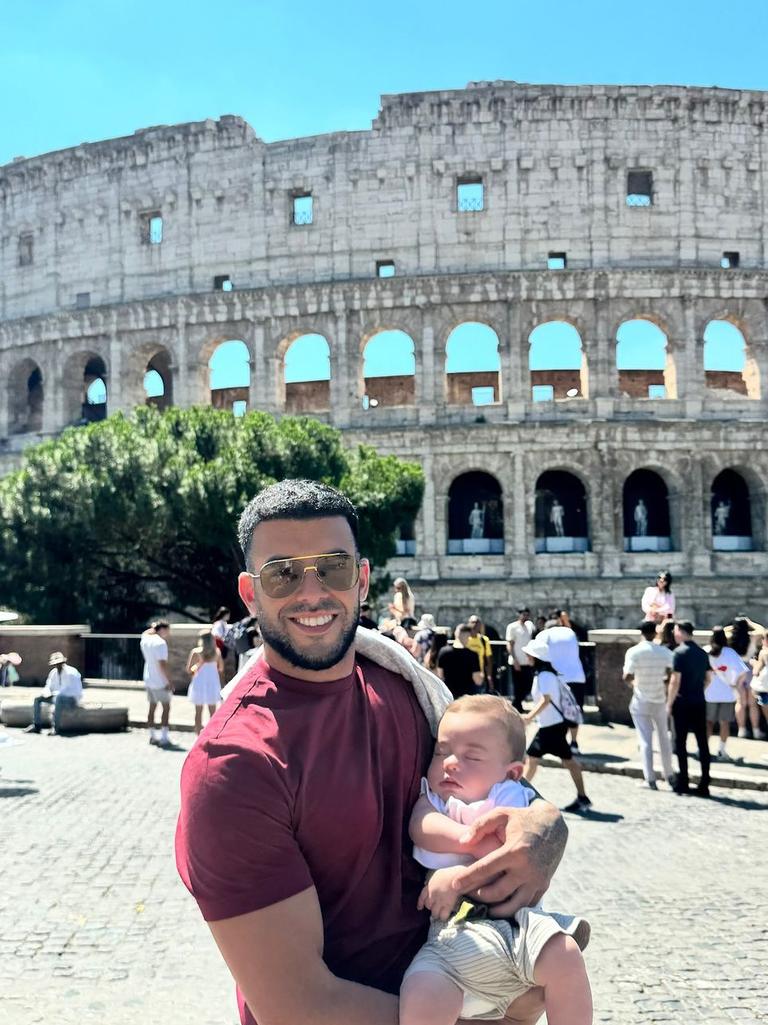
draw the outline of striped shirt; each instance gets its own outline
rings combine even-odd
[[[641,700],[652,702],[664,702],[666,698],[665,683],[667,676],[667,670],[671,670],[673,665],[673,652],[665,646],[644,639],[627,650],[624,663],[623,675],[633,675],[634,695]]]

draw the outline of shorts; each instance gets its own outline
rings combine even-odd
[[[147,687],[146,689],[148,698],[150,703],[170,704],[172,696],[172,691],[167,688],[153,688]]]
[[[706,701],[706,717],[708,722],[713,723],[717,722],[722,723],[731,723],[735,718],[735,702],[712,702]]]
[[[523,908],[510,921],[478,917],[486,912],[483,907],[473,908],[468,917],[463,917],[465,903],[458,914],[446,922],[436,920],[431,923],[428,939],[405,972],[404,979],[419,972],[431,972],[447,977],[465,993],[460,1016],[465,1019],[496,1020],[503,1018],[511,1002],[536,985],[534,978],[535,965],[547,941],[557,934],[571,935],[583,951],[589,942],[590,927],[586,920],[574,916],[548,913],[536,908]]]
[[[768,707],[768,692],[763,692],[753,691],[756,699],[757,705],[761,707]]]
[[[585,698],[587,690],[587,686],[586,682],[569,682],[568,686],[572,692],[578,704],[580,709],[584,709]]]
[[[569,761],[573,757],[570,746],[567,740],[567,733],[568,727],[565,721],[548,727],[540,727],[527,749],[527,754],[531,757],[539,759],[546,754],[552,755],[564,761]]]

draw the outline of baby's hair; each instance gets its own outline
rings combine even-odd
[[[510,753],[510,760],[516,762],[524,760],[526,749],[525,725],[522,718],[509,699],[492,695],[464,695],[449,704],[444,714],[468,712],[481,714],[498,721],[506,734]]]

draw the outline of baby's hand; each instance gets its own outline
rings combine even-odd
[[[422,890],[418,900],[417,906],[419,910],[426,908],[430,910],[433,919],[447,920],[452,914],[457,903],[457,892],[452,886],[460,866],[437,869],[433,872]]]

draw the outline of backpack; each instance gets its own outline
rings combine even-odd
[[[558,675],[557,678],[559,690],[559,694],[560,706],[550,697],[551,704],[562,717],[566,725],[570,727],[577,726],[583,723],[583,715],[574,695],[567,683]]]

